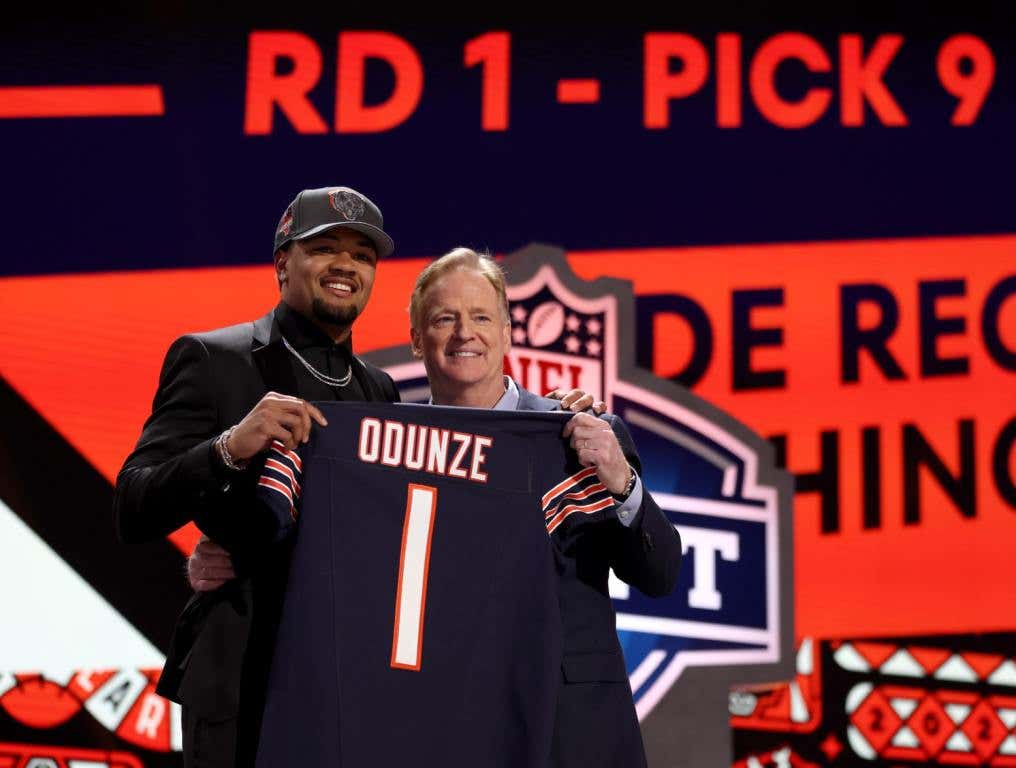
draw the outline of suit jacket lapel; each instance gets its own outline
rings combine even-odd
[[[372,401],[384,402],[390,399],[386,395],[379,383],[370,373],[364,364],[357,356],[353,355],[351,362],[353,373],[361,388],[367,400]]]
[[[293,373],[289,352],[282,343],[281,334],[273,310],[254,322],[252,346],[251,355],[264,383],[266,390],[294,396],[298,394],[296,378]]]
[[[548,408],[546,401],[541,397],[519,386],[519,400],[517,410],[541,411],[552,410],[551,408]]]

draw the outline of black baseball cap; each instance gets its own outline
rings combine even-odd
[[[373,242],[379,258],[387,257],[394,252],[394,242],[383,230],[383,217],[378,207],[364,195],[348,187],[326,187],[301,191],[287,208],[281,218],[275,234],[274,247],[276,251],[291,241],[309,238],[336,227],[346,227],[362,233]]]

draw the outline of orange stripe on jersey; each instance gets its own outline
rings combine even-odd
[[[542,500],[543,505],[545,508],[552,499],[564,491],[570,486],[593,475],[596,471],[595,467],[589,467],[567,478],[543,495]]]
[[[546,512],[545,517],[552,517],[556,512],[562,503],[568,500],[578,501],[593,496],[607,492],[606,486],[601,483],[595,483],[580,491],[568,493],[561,497],[561,501]]]
[[[298,454],[293,451],[286,450],[284,445],[280,440],[274,439],[272,445],[272,450],[291,460],[298,471],[302,471],[302,462]]]
[[[265,487],[280,493],[286,497],[289,501],[291,506],[293,505],[293,497],[290,488],[284,484],[272,478],[264,477],[260,477],[257,485]]]
[[[566,518],[577,512],[585,514],[591,514],[613,506],[615,502],[611,497],[588,505],[569,505],[565,507],[551,520],[547,524],[547,528],[548,534],[553,532]]]
[[[271,458],[267,458],[265,462],[265,467],[270,468],[287,476],[291,481],[297,496],[301,495],[301,490],[300,485],[293,471],[286,465],[281,462]]]

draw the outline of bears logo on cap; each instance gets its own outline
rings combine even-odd
[[[358,195],[352,192],[345,190],[337,190],[329,192],[329,200],[332,207],[343,216],[346,220],[353,221],[359,220],[362,216],[364,212],[364,203],[362,198]]]

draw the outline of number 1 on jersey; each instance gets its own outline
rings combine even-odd
[[[396,599],[391,664],[393,668],[419,671],[421,664],[423,633],[430,551],[437,497],[437,487],[410,483],[408,487]]]

